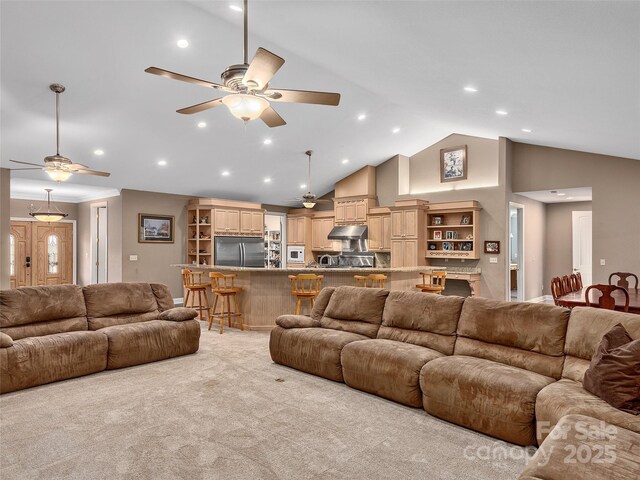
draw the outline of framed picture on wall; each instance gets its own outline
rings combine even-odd
[[[138,243],[174,243],[174,216],[150,214],[138,214],[138,229],[139,233],[138,238]]]
[[[500,252],[500,242],[498,241],[485,241],[484,244],[484,252],[487,254],[499,254]]]
[[[441,149],[440,153],[441,165],[440,163],[441,183],[446,182],[464,180],[467,178],[467,146],[463,145],[446,149]]]

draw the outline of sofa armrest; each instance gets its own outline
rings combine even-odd
[[[198,311],[192,308],[180,307],[176,307],[163,311],[159,314],[158,319],[170,321],[179,322],[190,320],[196,318],[198,315]]]
[[[305,328],[320,327],[320,321],[307,316],[301,315],[280,315],[276,320],[276,324],[281,327],[286,329],[297,328]]]
[[[13,339],[8,335],[4,333],[0,332],[0,348],[7,348],[12,346],[13,344]]]

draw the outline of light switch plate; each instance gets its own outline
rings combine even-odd
[[[496,257],[490,257],[489,262],[492,263],[498,263],[498,258]]]
[[[606,263],[605,259],[600,259],[600,264],[601,266],[605,266],[606,264]]]
[[[138,260],[138,256],[136,255],[129,255],[129,260],[132,261],[136,261]]]

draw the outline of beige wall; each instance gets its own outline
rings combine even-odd
[[[610,272],[621,271],[640,272],[640,255],[637,250],[640,242],[640,161],[636,160],[518,143],[513,143],[513,165],[512,186],[514,192],[521,192],[578,187],[592,187],[593,235],[593,283],[607,283]],[[606,259],[606,266],[600,266],[600,259]],[[547,250],[551,250],[554,246],[549,244]]]
[[[122,281],[139,281],[164,283],[168,285],[174,298],[179,298],[183,296],[181,279],[179,269],[170,265],[186,262],[186,207],[189,200],[194,197],[130,190],[121,190],[122,204]],[[175,219],[174,244],[138,243],[138,213],[173,215]],[[129,255],[138,255],[138,261],[129,260]]]
[[[551,295],[550,286],[550,279],[556,276],[568,275],[572,273],[573,263],[572,226],[572,211],[592,211],[592,202],[572,202],[570,203],[555,203],[546,205],[546,243],[547,247],[544,264],[544,295]]]
[[[376,196],[376,168],[372,166],[366,166],[335,183],[335,197],[340,198],[354,196]]]
[[[546,209],[544,203],[518,195],[513,195],[511,201],[519,204],[524,207],[524,282],[524,301],[528,300],[537,299],[543,295],[544,275],[544,264],[547,253],[545,249],[547,236],[546,235],[547,224],[546,221]],[[508,244],[505,244],[505,248],[508,248]],[[508,250],[504,252],[508,256]]]
[[[10,169],[0,168],[0,289],[8,289],[10,285],[9,246],[10,224]]]
[[[33,205],[36,210],[42,206],[46,209],[46,195],[42,199],[36,200],[11,199],[10,206],[10,216],[16,218],[29,218],[30,206]],[[54,205],[63,213],[69,214],[66,220],[78,220],[78,204],[74,203],[61,202],[55,201],[54,197]]]

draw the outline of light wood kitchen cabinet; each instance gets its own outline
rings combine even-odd
[[[334,203],[335,223],[365,223],[367,220],[367,216],[369,205],[369,199],[357,199],[355,200],[336,200]]]
[[[420,210],[399,210],[391,212],[391,238],[418,238],[419,223],[420,225],[419,218]]]
[[[329,240],[328,236],[334,226],[334,219],[329,217],[330,218],[316,218],[311,220],[312,230],[312,251],[331,251],[333,252],[340,251],[341,247],[341,241]]]
[[[417,266],[418,254],[419,247],[418,244],[418,240],[391,240],[391,268]]]
[[[311,219],[308,217],[287,217],[287,245],[296,245],[307,246],[306,243],[311,241]]]
[[[264,228],[264,221],[263,212],[247,211],[240,211],[240,233],[242,234],[256,236],[262,236]]]
[[[372,215],[367,219],[368,231],[368,249],[371,251],[388,251],[391,247],[391,215]]]
[[[218,209],[217,207],[214,211],[214,229],[215,233],[226,234],[235,234],[240,233],[240,210]]]

